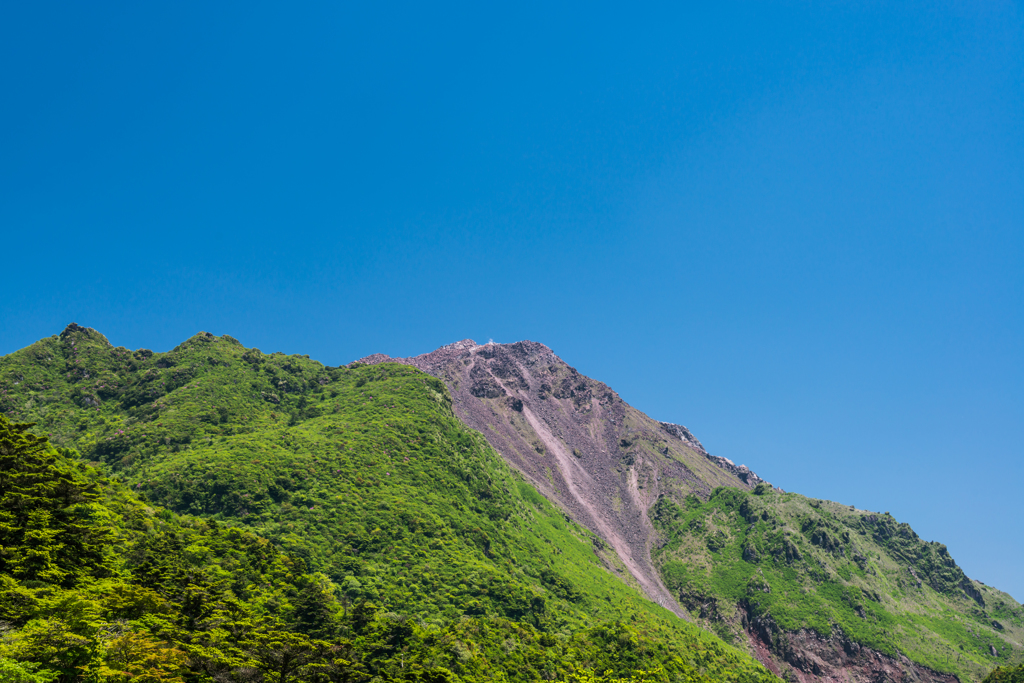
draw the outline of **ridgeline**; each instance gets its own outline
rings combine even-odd
[[[453,414],[445,384],[416,369],[392,364],[330,368],[303,356],[264,353],[202,332],[167,353],[114,348],[97,331],[73,325],[0,361],[0,457],[5,459],[0,491],[0,618],[8,625],[0,643],[0,675],[11,681],[533,681],[537,680],[768,681],[773,676],[746,653],[659,608],[609,570],[602,540],[552,505]]]

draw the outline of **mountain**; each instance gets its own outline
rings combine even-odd
[[[483,434],[490,444],[537,488],[608,545],[636,583],[654,601],[744,647],[778,675],[801,680],[979,680],[994,667],[1024,660],[1024,610],[1010,596],[966,577],[943,545],[920,540],[910,527],[889,516],[808,498],[770,486],[747,468],[709,454],[686,427],[654,421],[626,404],[606,385],[581,375],[544,345],[533,342],[479,345],[466,339],[414,358],[391,358],[378,354],[361,359],[355,364],[410,364],[444,381],[453,396],[455,412],[463,422]],[[603,559],[614,570],[618,561],[608,552]]]
[[[581,375],[540,343],[476,345],[470,339],[409,360],[372,356],[344,367],[327,367],[305,356],[261,353],[228,337],[199,333],[167,353],[115,348],[97,331],[71,324],[65,331],[0,359],[0,410],[4,415],[0,452],[0,579],[0,674],[11,680],[150,680],[276,680],[601,680],[593,671],[647,680],[768,680],[770,671],[788,680],[921,681],[981,680],[995,666],[1008,673],[1023,660],[1024,609],[1007,595],[966,577],[943,545],[923,540],[891,516],[804,497],[772,486],[745,467],[711,455],[686,427],[655,421],[630,407],[606,385]]]
[[[662,582],[649,557],[655,531],[647,512],[660,495],[670,491],[684,499],[691,492],[707,498],[716,486],[750,487],[762,481],[746,468],[737,468],[723,458],[711,457],[685,427],[655,421],[623,402],[607,385],[583,376],[556,356],[547,346],[534,342],[478,345],[465,339],[416,358],[394,359],[378,354],[358,360],[358,364],[398,363],[412,365],[444,381],[452,393],[454,411],[464,423],[482,433],[491,445],[547,497],[569,511],[576,520],[604,539],[615,553],[606,555],[610,568],[617,569],[615,558],[625,567],[624,578],[634,581],[652,600],[685,617],[685,613]]]
[[[421,681],[534,680],[769,681],[772,675],[746,653],[661,608],[619,578],[629,574],[604,540],[550,501],[453,413],[453,397],[442,381],[402,363],[329,368],[305,356],[261,353],[229,337],[199,333],[165,354],[114,347],[96,330],[72,324],[62,332],[0,359],[0,580],[0,672],[11,681]]]

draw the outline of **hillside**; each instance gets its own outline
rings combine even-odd
[[[421,356],[397,360],[379,354],[361,359],[360,363],[398,362],[415,366],[444,381],[452,392],[455,412],[544,493],[613,547],[647,595],[749,650],[777,674],[805,681],[838,678],[846,680],[980,680],[994,667],[1024,659],[1024,611],[1009,595],[966,578],[942,544],[922,542],[909,526],[889,517],[776,490],[747,468],[709,454],[686,427],[655,421],[626,404],[607,385],[581,375],[544,345],[533,342],[478,345],[468,339]]]
[[[921,540],[906,523],[898,523],[893,517],[770,489],[767,485],[750,492],[718,488],[706,503],[693,496],[681,506],[666,496],[656,504],[651,513],[662,538],[654,558],[667,584],[700,620],[732,643],[748,640],[763,653],[762,659],[779,674],[791,671],[800,681],[843,674],[852,680],[871,680],[880,670],[897,679],[910,661],[920,665],[913,674],[921,680],[953,680],[936,672],[949,672],[964,680],[981,680],[994,667],[1024,660],[1024,610],[1007,594],[967,578],[942,544]]]
[[[646,680],[770,680],[770,674],[744,653],[654,605],[616,576],[628,573],[600,539],[553,506],[453,414],[451,397],[443,383],[402,364],[330,369],[306,357],[261,353],[232,339],[200,333],[167,353],[114,348],[97,331],[72,325],[62,333],[0,359],[0,411],[15,421],[36,422],[35,432],[63,450],[54,456],[111,492],[94,503],[113,534],[126,525],[113,501],[184,536],[165,554],[194,568],[177,571],[182,590],[159,589],[162,598],[125,615],[102,606],[66,628],[102,660],[111,629],[139,634],[154,648],[177,653],[163,680],[394,680],[567,680],[591,670],[624,677],[647,669]],[[48,604],[8,619],[16,629],[3,638],[3,658],[53,667],[48,654],[19,648],[31,634],[47,627],[63,607]],[[109,559],[129,584],[148,572],[135,548],[152,537],[145,523],[142,534],[108,545]],[[270,621],[263,649],[219,649],[194,630],[235,643],[235,617]],[[20,576],[4,552],[0,572],[10,590],[56,595],[57,578]],[[232,540],[237,532],[270,555],[258,572],[240,572]],[[203,589],[193,574],[201,569],[222,589],[213,612],[189,613]],[[263,651],[270,658],[305,652],[310,659],[287,676],[253,663]],[[109,577],[102,572],[61,587],[75,600]],[[89,666],[74,664],[63,668],[61,681],[92,680]]]
[[[0,648],[0,677],[5,683],[59,681],[143,681],[228,680],[243,670],[275,672],[284,676],[314,669],[334,677],[366,671],[360,664],[335,664],[334,658],[354,651],[352,641],[340,638],[330,642],[315,637],[349,626],[337,618],[341,606],[325,588],[324,576],[306,573],[304,564],[277,551],[266,540],[236,528],[175,514],[143,504],[129,490],[80,462],[73,451],[54,449],[47,439],[31,435],[28,424],[13,423],[0,414]],[[281,661],[282,653],[294,659],[291,665]]]
[[[418,357],[396,360],[379,354],[361,359],[358,363],[399,362],[417,367],[443,380],[453,395],[455,412],[466,424],[482,433],[494,448],[537,488],[610,545],[629,571],[624,577],[636,583],[653,600],[684,617],[685,613],[664,585],[649,558],[654,529],[647,512],[660,495],[669,491],[682,499],[693,492],[706,498],[716,486],[750,487],[761,481],[755,474],[709,455],[684,427],[658,423],[625,403],[616,393],[605,384],[581,375],[545,346],[534,342],[480,345],[466,339]]]

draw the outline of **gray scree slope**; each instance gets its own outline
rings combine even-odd
[[[710,455],[685,427],[655,421],[623,402],[609,386],[580,374],[542,344],[530,341],[480,345],[468,339],[413,358],[393,358],[377,353],[356,362],[370,364],[390,362],[412,365],[444,381],[453,395],[455,412],[463,422],[482,433],[493,447],[545,495],[605,541],[615,553],[597,549],[612,570],[639,586],[651,599],[686,619],[686,614],[665,587],[650,561],[650,549],[657,540],[647,512],[662,494],[681,500],[692,493],[705,500],[716,486],[730,486],[747,489],[762,481],[756,474],[725,459]]]

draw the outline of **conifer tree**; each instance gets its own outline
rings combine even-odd
[[[46,437],[37,437],[29,432],[33,423],[16,423],[0,414],[0,572],[20,580],[39,581],[66,586],[74,585],[84,573],[96,576],[107,574],[103,546],[112,533],[101,517],[96,487],[70,459],[70,452],[59,452],[50,445]]]

